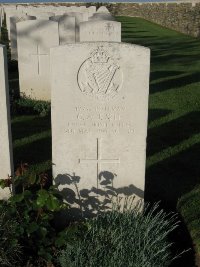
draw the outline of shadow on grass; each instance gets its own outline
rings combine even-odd
[[[167,70],[158,70],[156,71],[152,71],[150,75],[150,81],[152,82],[158,79],[171,77],[183,74],[185,73],[183,71]]]
[[[191,73],[193,74],[188,74],[184,76],[180,77],[178,77],[163,81],[154,84],[150,84],[150,93],[155,93],[164,91],[170,89],[174,89],[192,84],[198,82],[200,82],[200,73]]]
[[[161,201],[161,205],[165,210],[169,211],[174,210],[176,213],[176,208],[177,200],[184,194],[188,192],[195,187],[197,183],[200,183],[200,166],[199,162],[200,148],[200,144],[197,144],[174,156],[155,164],[147,169],[146,172],[145,197],[145,201],[153,203],[157,201]],[[173,264],[169,267],[195,267],[193,245],[187,229],[183,222],[182,222],[180,217],[180,226],[173,234],[170,238],[171,241],[175,243],[174,247],[174,251],[180,251],[186,250],[190,248],[191,250],[183,254],[179,259],[175,260]]]
[[[200,133],[200,112],[198,111],[194,111],[190,113],[177,119],[164,124],[158,127],[152,128],[148,130],[147,147],[147,157],[151,156],[156,153],[161,152],[165,149],[169,147],[172,147],[191,137],[195,134],[196,134]],[[166,111],[160,111],[161,113],[166,113]],[[151,110],[150,113],[151,115]],[[159,109],[158,112],[159,113]]]
[[[51,159],[51,154],[52,148],[51,141],[51,137],[47,137],[36,141],[14,148],[13,154],[14,158],[14,162],[15,168],[20,162],[27,163],[30,165],[42,164],[42,163]]]
[[[187,149],[169,158],[155,164],[146,169],[146,174],[145,197],[146,201],[162,201],[163,206],[168,209],[170,208],[174,210],[176,208],[177,200],[184,194],[188,192],[194,188],[200,181],[200,166],[199,162],[200,148],[200,143],[194,145]]]
[[[148,113],[148,123],[152,122],[153,121],[158,119],[167,115],[171,112],[171,110],[159,109],[150,109]]]
[[[50,116],[41,117],[37,116],[22,116],[24,117],[20,117],[19,116],[20,120],[14,120],[12,123],[12,135],[13,141],[30,136],[34,134],[38,134],[44,131],[52,129],[51,128],[51,120]],[[33,126],[34,124],[34,128]]]

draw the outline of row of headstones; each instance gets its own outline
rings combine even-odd
[[[55,46],[64,45],[68,43],[84,42],[89,41],[102,41],[121,42],[121,23],[114,21],[114,19],[105,7],[101,7],[96,14],[104,14],[104,18],[106,16],[107,20],[93,19],[89,21],[85,21],[84,13],[73,12],[60,16],[54,16],[49,18],[49,20],[30,20],[35,18],[34,17],[26,16],[26,21],[20,22],[19,17],[10,17],[11,27],[11,50],[12,58],[18,59],[19,78],[20,86],[20,92],[25,95],[35,99],[44,100],[51,100],[50,79],[49,58],[50,48]]]
[[[76,13],[76,20],[78,20],[76,24],[81,21],[95,20],[102,19],[112,20],[113,18],[106,8],[104,7],[100,8],[96,13],[96,7],[92,6],[88,8],[87,9],[84,5],[83,7],[63,8],[62,10],[56,11],[53,12],[53,9],[50,13],[47,9],[42,10],[37,8],[32,8],[21,10],[6,10],[5,15],[6,13],[6,21],[8,32],[8,36],[10,40],[12,40],[11,35],[11,31],[16,31],[16,27],[15,25],[17,22],[26,20],[35,19],[49,20],[51,16],[52,17],[56,16],[55,20],[58,20],[60,15],[61,16],[67,14],[70,16],[74,16]],[[12,22],[11,17],[13,17],[13,21]]]
[[[52,121],[52,150],[53,172],[55,182],[59,184],[59,188],[66,200],[73,205],[79,204],[85,212],[84,216],[90,216],[99,205],[103,208],[107,206],[107,200],[119,196],[125,198],[135,196],[139,198],[143,198],[144,188],[148,105],[150,61],[150,52],[148,48],[124,43],[104,42],[84,42],[55,47],[50,49],[51,86],[52,94],[52,109],[51,113]],[[5,177],[12,172],[11,162],[12,158],[11,153],[10,129],[7,76],[7,68],[5,64],[5,50],[0,46],[0,88],[1,92],[0,107],[1,117],[0,140],[0,177]],[[74,192],[75,187],[80,193]]]

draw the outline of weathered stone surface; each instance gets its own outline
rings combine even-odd
[[[44,100],[50,100],[51,98],[49,66],[49,57],[50,47],[59,46],[58,23],[53,21],[43,20],[33,20],[31,21],[26,21],[17,23],[17,31],[18,53],[19,80],[20,84],[20,93],[24,94],[32,98]]]
[[[10,25],[10,17],[17,16],[21,16],[26,15],[22,12],[20,12],[16,10],[11,11],[7,12],[6,13],[6,24],[8,32],[8,37],[10,41],[10,30],[11,32]]]
[[[103,21],[94,21],[84,22],[80,23],[80,42],[89,41],[100,41],[121,42],[121,24],[120,22],[101,20]]]
[[[0,115],[1,113],[0,120],[0,179],[7,179],[9,174],[9,176],[13,174],[13,164],[12,147],[10,119],[10,108],[9,95],[8,82],[7,69],[6,50],[4,46],[0,45],[0,93],[1,97],[0,102]],[[8,198],[9,194],[9,190],[7,189],[3,189],[5,190],[0,189],[0,199]]]
[[[64,16],[56,16],[50,17],[50,20],[59,22],[58,23],[59,35],[59,44],[62,45],[69,43],[75,43],[76,32],[75,31],[75,17],[71,17],[67,15],[62,15]]]
[[[76,42],[79,42],[80,41],[80,37],[79,28],[80,23],[88,20],[88,14],[86,13],[72,12],[68,12],[64,14],[67,15],[71,17],[75,17],[75,32],[76,36],[75,38]]]
[[[11,59],[16,60],[18,59],[17,48],[17,31],[16,24],[19,22],[29,20],[34,20],[37,18],[33,16],[23,15],[22,16],[18,16],[10,17],[10,41],[11,55]]]
[[[55,178],[55,182],[60,184],[60,189],[68,202],[73,205],[81,205],[85,217],[89,216],[99,208],[104,210],[103,201],[118,195],[123,198],[133,196],[142,199],[144,188],[147,124],[150,60],[150,52],[148,48],[122,43],[92,42],[72,44],[51,49],[51,71],[52,99],[52,138],[53,174]]]
[[[89,19],[89,21],[92,20],[108,20],[113,21],[116,19],[109,13],[96,13],[94,14],[93,15],[93,16],[89,17],[88,21]]]
[[[109,14],[110,13],[108,9],[104,6],[102,6],[98,8],[97,13],[108,13]]]

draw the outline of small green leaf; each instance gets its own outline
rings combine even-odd
[[[17,202],[21,202],[24,198],[24,194],[22,192],[21,194],[17,194],[11,197],[11,201],[17,203]]]
[[[46,203],[46,206],[48,210],[53,211],[59,210],[60,203],[58,199],[54,196],[53,195],[49,195],[49,197]]]
[[[42,238],[46,238],[44,237],[46,236],[48,231],[47,230],[45,227],[40,227],[39,230],[40,233]]]
[[[48,192],[46,190],[42,189],[40,190],[39,190],[37,194],[38,194],[38,199],[37,197],[36,203],[38,206],[39,207],[43,207],[46,203],[49,196]]]
[[[39,227],[37,223],[36,222],[32,222],[29,226],[27,230],[28,233],[30,234],[37,231]]]

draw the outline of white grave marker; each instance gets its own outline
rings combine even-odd
[[[65,194],[69,188],[75,192],[65,199],[71,204],[82,203],[82,208],[93,213],[95,209],[92,203],[92,199],[97,201],[100,206],[104,200],[110,197],[119,195],[124,198],[128,196],[136,196],[136,200],[143,197],[145,177],[145,164],[148,106],[150,55],[150,50],[144,47],[122,43],[94,42],[71,44],[51,49],[52,116],[52,143],[53,167],[53,174],[56,183],[60,183],[60,190]],[[79,192],[77,197],[77,187]]]
[[[59,35],[59,44],[62,45],[69,43],[75,43],[75,17],[71,17],[67,15],[62,15],[64,16],[56,16],[50,17],[50,20],[59,22],[58,23]]]
[[[19,79],[20,85],[20,93],[24,94],[32,98],[40,100],[51,100],[50,79],[50,72],[49,59],[50,47],[59,46],[58,23],[53,21],[43,20],[33,20],[31,21],[26,21],[17,23],[17,32],[18,54]]]
[[[11,59],[17,60],[18,59],[17,50],[17,30],[16,25],[19,21],[20,22],[28,20],[35,20],[36,18],[37,17],[24,15],[20,17],[18,16],[10,17],[10,41],[11,55]]]
[[[13,173],[13,164],[12,145],[11,136],[10,113],[9,90],[8,84],[7,69],[6,51],[5,46],[0,45],[0,93],[1,97],[0,102],[0,153],[0,179],[7,179],[9,174],[9,176],[14,174]],[[8,198],[9,194],[9,190],[8,188],[4,190],[0,189],[0,199],[3,199]]]
[[[80,42],[89,41],[106,41],[121,42],[121,22],[109,21],[101,20],[103,21],[94,21],[84,22],[80,23]]]
[[[80,40],[79,27],[80,23],[88,20],[88,14],[86,13],[72,12],[68,12],[64,14],[67,15],[71,17],[75,17],[75,28],[76,42],[79,42]]]

